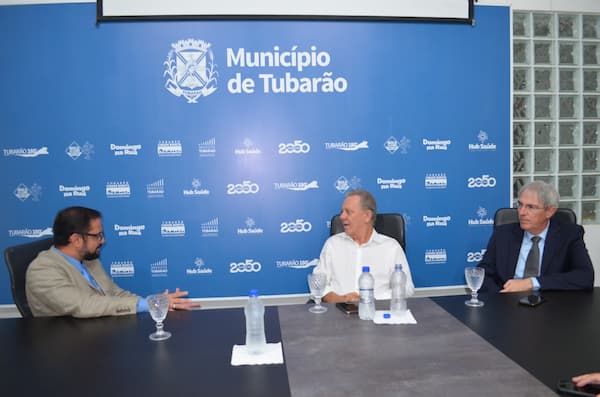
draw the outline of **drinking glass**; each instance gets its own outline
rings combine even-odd
[[[154,341],[166,340],[171,337],[171,333],[163,330],[163,321],[166,317],[168,312],[169,306],[169,297],[164,294],[157,294],[153,295],[150,295],[147,299],[150,314],[153,319],[156,323],[156,332],[149,335],[149,338]]]
[[[314,299],[316,304],[310,307],[309,311],[313,313],[324,313],[329,309],[321,305],[321,300],[326,286],[327,278],[326,273],[312,273],[307,276],[310,290],[311,297]]]
[[[465,270],[465,277],[468,285],[471,290],[471,299],[464,302],[466,305],[472,307],[480,307],[484,305],[484,302],[478,300],[478,295],[477,291],[481,288],[484,280],[485,270],[479,267],[466,267]]]

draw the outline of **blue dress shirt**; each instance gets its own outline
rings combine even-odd
[[[521,279],[523,278],[527,257],[532,247],[533,243],[530,238],[536,236],[525,230],[519,254],[514,276],[515,279]],[[549,227],[549,221],[547,227],[538,235],[540,238],[538,244],[540,255],[539,254],[538,277],[540,273],[546,237]],[[539,282],[536,277],[530,277],[533,285],[533,290],[539,290],[540,286]]]

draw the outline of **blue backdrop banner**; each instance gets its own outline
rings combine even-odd
[[[107,241],[102,253],[103,264],[119,285],[142,295],[177,287],[188,289],[193,297],[240,296],[257,287],[263,295],[307,293],[305,274],[312,270],[308,263],[318,257],[329,230],[329,219],[339,211],[345,192],[359,187],[375,194],[380,212],[399,212],[407,221],[407,253],[416,287],[464,285],[463,267],[478,263],[491,232],[493,212],[510,201],[510,16],[508,7],[475,7],[476,25],[435,23],[326,21],[188,21],[95,23],[95,4],[0,6],[3,88],[0,92],[0,154],[1,248],[51,235],[52,220],[59,209],[75,204],[101,210]],[[12,303],[7,271],[0,269],[0,304]]]

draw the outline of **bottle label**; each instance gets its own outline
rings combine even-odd
[[[373,289],[361,289],[359,290],[359,294],[360,302],[363,303],[371,303],[373,300]]]

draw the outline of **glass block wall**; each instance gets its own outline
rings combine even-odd
[[[579,222],[585,224],[600,224],[600,14],[553,13],[513,11],[513,193],[515,200],[520,186],[532,180],[543,180],[557,186],[561,197],[560,207],[571,207],[577,214]]]

